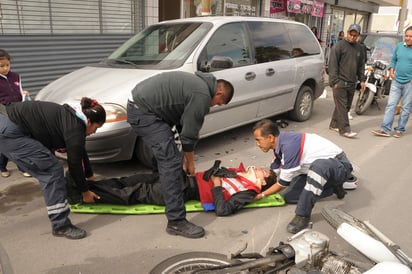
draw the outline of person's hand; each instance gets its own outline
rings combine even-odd
[[[91,176],[86,178],[87,181],[95,181],[96,179],[97,178],[93,175]]]
[[[394,72],[395,73],[393,69],[391,69],[390,72],[390,78],[393,79],[395,78]]]
[[[95,203],[97,199],[98,201],[100,198],[100,196],[99,196],[93,192],[89,190],[90,191],[82,192],[82,194],[83,202],[88,203]]]
[[[213,175],[209,178],[212,180],[212,181],[215,187],[220,186],[221,186],[221,178]]]
[[[183,169],[189,177],[190,176],[195,176],[195,170],[194,157],[194,153],[193,151],[191,152],[184,152],[184,162]]]
[[[366,84],[365,81],[361,81],[363,82],[360,82],[361,89],[359,90],[362,92],[364,92],[366,88]]]
[[[29,91],[25,90],[23,90],[22,93],[23,96],[29,96],[30,95]]]
[[[195,166],[193,162],[192,163],[188,162],[185,162],[184,170],[188,176],[195,176]]]

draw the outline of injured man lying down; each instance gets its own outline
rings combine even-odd
[[[200,201],[205,211],[210,211],[214,210],[217,216],[225,216],[230,215],[238,211],[246,205],[274,193],[273,187],[277,180],[277,176],[272,170],[255,167],[249,167],[245,169],[242,163],[236,168],[230,168],[220,167],[221,161],[217,159],[212,167],[205,172],[197,172],[195,177],[187,176],[183,173],[182,190],[185,201],[194,200]],[[95,202],[97,203],[127,205],[140,204],[147,204],[164,205],[160,180],[158,173],[151,173],[149,174],[138,174],[126,177],[105,179],[97,181],[88,181],[90,190],[101,198]],[[82,203],[82,196],[70,174],[66,173],[66,182],[68,194],[68,199],[70,204]]]

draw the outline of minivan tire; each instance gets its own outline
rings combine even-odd
[[[314,99],[314,93],[312,88],[305,85],[301,87],[299,91],[294,105],[294,109],[291,111],[289,113],[290,118],[295,121],[302,122],[307,120],[311,117],[313,109]]]

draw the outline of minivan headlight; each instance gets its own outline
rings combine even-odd
[[[117,122],[121,121],[125,121],[127,118],[127,112],[125,108],[117,104],[105,103],[100,104],[103,106],[106,112],[106,123]]]

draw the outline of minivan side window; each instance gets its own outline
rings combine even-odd
[[[221,57],[229,57],[233,63],[233,67],[238,67],[248,65],[252,63],[251,60],[250,47],[246,29],[243,23],[239,22],[237,23],[231,23],[221,26],[212,36],[206,46],[203,50],[198,61],[198,65],[209,63],[214,59]],[[225,68],[212,68],[208,71],[217,71]]]
[[[268,22],[247,22],[252,37],[256,63],[262,63],[269,62],[291,58],[290,54],[292,50],[292,46],[284,24],[280,23]]]
[[[292,57],[299,57],[311,55],[316,55],[320,53],[320,49],[319,44],[317,40],[310,29],[302,25],[296,24],[286,24],[287,32],[292,42],[293,48],[291,54]]]

